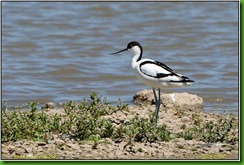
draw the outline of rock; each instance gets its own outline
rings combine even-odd
[[[170,159],[174,157],[175,155],[175,153],[171,152],[167,152],[163,153],[163,154],[166,159]]]
[[[15,151],[15,154],[18,155],[23,155],[24,152],[25,154],[25,150],[21,148],[17,148]]]
[[[33,149],[32,147],[26,147],[25,150],[26,153],[31,153]]]
[[[55,107],[55,103],[51,102],[47,102],[43,107],[45,109],[54,108]]]
[[[39,146],[35,149],[39,152],[43,152],[43,150],[42,146]]]
[[[67,146],[76,150],[80,149],[79,145],[77,144],[69,143],[65,145],[67,145]]]
[[[150,147],[154,148],[158,148],[158,144],[156,143],[152,143],[151,142]]]
[[[137,149],[139,153],[140,152],[147,152],[147,150],[141,147]]]
[[[197,95],[185,93],[170,93],[164,94],[164,92],[161,96],[163,106],[168,107],[181,107],[185,109],[192,110],[198,109],[201,110],[203,105],[203,99]],[[147,90],[143,90],[136,93],[134,97],[134,102],[137,103],[155,104],[155,102],[154,95],[152,90],[146,89]]]
[[[71,140],[72,136],[73,135],[67,134],[62,134],[61,133],[60,138],[66,140],[64,141],[69,141],[70,138]]]
[[[57,141],[54,140],[48,140],[48,144],[53,144]]]
[[[181,138],[177,138],[172,141],[176,142],[183,143],[185,142],[185,139]]]
[[[55,143],[58,144],[63,144],[64,142],[64,140],[59,139],[55,139]]]
[[[17,141],[13,143],[13,145],[20,146],[24,145],[23,144],[23,141]]]
[[[31,145],[32,143],[27,141],[26,142],[25,141],[23,145]]]
[[[38,147],[39,146],[43,146],[47,144],[46,142],[37,142]]]

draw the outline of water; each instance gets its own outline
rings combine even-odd
[[[144,49],[144,58],[156,59],[170,66],[176,71],[185,75],[196,81],[193,86],[185,88],[167,90],[164,92],[189,92],[203,97],[205,102],[205,110],[209,111],[238,113],[238,54],[238,2],[2,2],[2,101],[6,101],[9,105],[16,106],[33,101],[43,104],[47,102],[62,102],[66,100],[80,100],[87,96],[93,91],[105,96],[112,102],[119,98],[128,103],[132,103],[132,97],[138,91],[148,87],[138,81],[130,68],[131,56],[128,52],[112,56],[108,54],[125,48],[128,42],[135,40],[141,43]]]

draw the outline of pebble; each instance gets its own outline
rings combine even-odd
[[[65,144],[69,147],[75,149],[80,149],[79,145],[77,144],[67,143],[69,144]]]
[[[139,149],[138,147],[138,152],[146,152],[146,149],[145,149],[141,147]]]
[[[208,151],[210,149],[205,147],[201,149],[205,150],[203,151]]]
[[[47,144],[46,142],[37,142],[38,146],[43,146]]]
[[[56,107],[55,106],[55,103],[51,102],[49,102],[45,104],[43,108],[47,109],[52,108]]]
[[[32,147],[26,147],[25,150],[26,153],[31,153],[33,149]]]
[[[54,144],[55,142],[55,140],[48,140],[47,143],[50,144]]]
[[[17,141],[12,144],[16,145],[22,145],[24,143],[21,141]]]
[[[42,146],[38,146],[37,149],[38,152],[43,152],[43,150]]]
[[[55,143],[58,144],[63,144],[64,142],[64,140],[59,139],[55,139]]]

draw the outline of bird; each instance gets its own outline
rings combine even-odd
[[[131,66],[136,76],[140,81],[149,86],[152,88],[155,99],[156,108],[155,113],[155,126],[157,126],[158,116],[159,111],[161,103],[161,89],[168,88],[185,86],[186,85],[191,85],[194,81],[189,78],[178,73],[165,64],[161,62],[155,60],[149,59],[142,59],[143,49],[139,42],[135,41],[133,41],[128,43],[126,48],[111,54],[112,55],[114,55],[125,51],[129,51],[133,56],[131,62]],[[156,90],[158,91],[158,95],[157,97]]]

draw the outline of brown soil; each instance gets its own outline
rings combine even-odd
[[[185,140],[181,138],[177,138],[169,141],[170,142],[140,143],[135,142],[130,146],[127,141],[113,141],[109,138],[101,140],[95,148],[93,142],[87,141],[77,141],[69,137],[65,137],[57,135],[53,135],[53,138],[47,142],[37,142],[25,140],[13,142],[7,142],[2,144],[2,159],[6,160],[7,159],[158,159],[164,160],[165,159],[238,159],[239,154],[237,150],[238,146],[232,146],[228,144],[218,143],[207,143],[195,140]],[[181,131],[181,126],[184,124],[188,126],[193,125],[192,120],[192,116],[197,113],[206,121],[218,119],[221,115],[217,114],[204,113],[202,110],[202,98],[195,95],[191,95],[186,93],[181,94],[166,94],[162,96],[164,102],[159,113],[159,117],[158,124],[166,124],[168,129],[175,133]],[[129,107],[129,112],[123,113],[119,111],[105,118],[115,121],[113,123],[118,124],[122,123],[132,118],[136,115],[141,118],[148,118],[150,110],[154,112],[155,108],[153,96],[151,90],[144,90],[136,94],[134,98],[137,105],[133,105]],[[51,115],[57,113],[63,113],[62,109],[51,108],[46,112]]]

